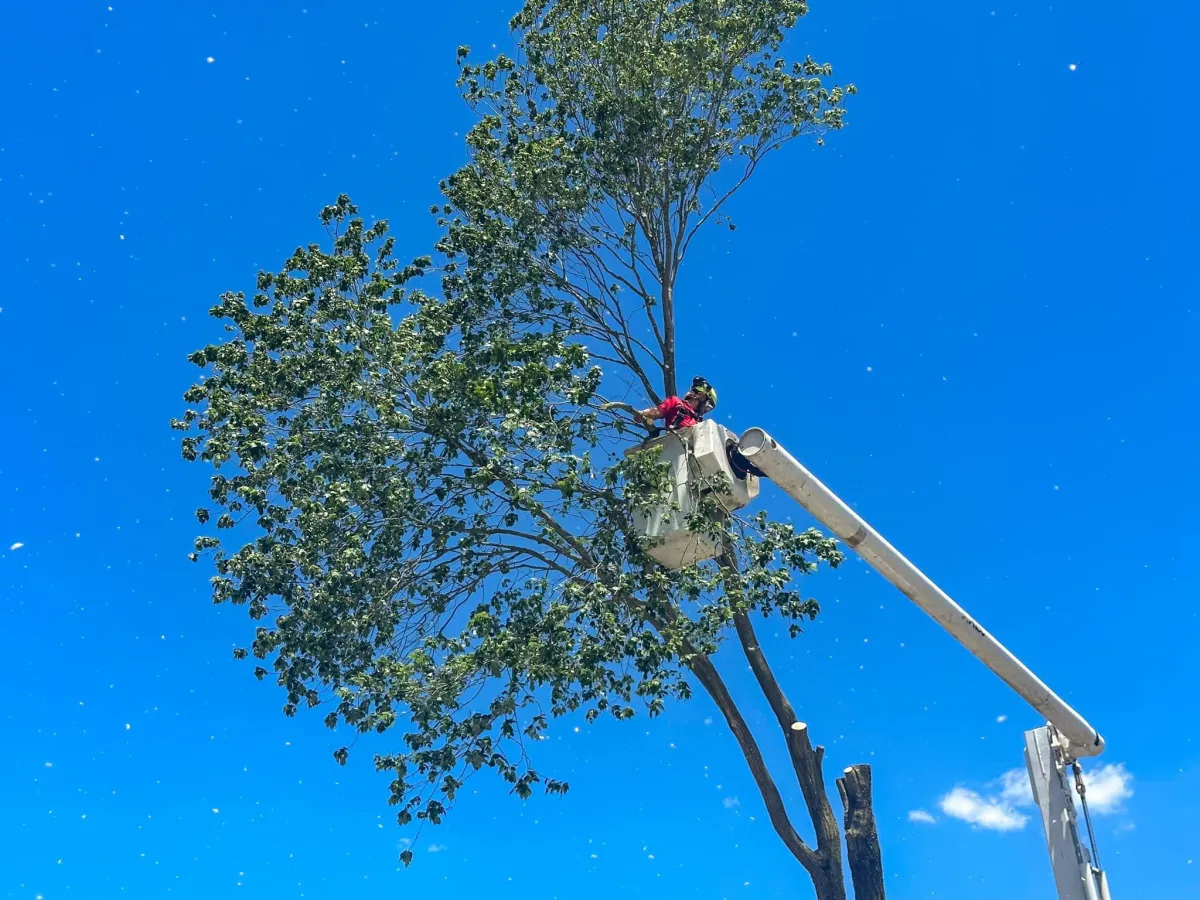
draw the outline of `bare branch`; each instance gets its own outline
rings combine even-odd
[[[801,788],[817,837],[817,849],[837,872],[841,871],[841,845],[839,832],[825,788],[821,766],[823,749],[814,752],[808,739],[807,726],[799,722],[794,709],[782,690],[767,662],[747,613],[735,613],[734,621],[740,644],[762,691],[769,703],[787,743],[794,770]],[[731,553],[725,552],[720,559],[721,566],[729,570],[735,570],[734,559]]]

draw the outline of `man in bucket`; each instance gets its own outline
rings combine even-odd
[[[689,391],[682,399],[676,396],[667,397],[660,405],[634,412],[634,418],[650,429],[652,434],[657,430],[654,425],[655,420],[663,419],[666,428],[671,432],[689,428],[703,420],[703,416],[715,408],[717,401],[717,391],[701,376],[696,376]],[[729,444],[726,449],[731,466],[736,476],[743,479],[749,474],[766,478],[764,473],[743,456],[734,444]]]
[[[693,380],[691,388],[682,399],[676,396],[670,396],[657,406],[637,411],[634,416],[648,427],[653,427],[654,420],[663,419],[666,428],[671,432],[691,427],[702,421],[704,415],[716,407],[717,399],[717,391],[701,376],[696,376]]]

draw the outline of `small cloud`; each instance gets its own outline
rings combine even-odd
[[[53,767],[53,763],[48,761],[44,763],[44,767],[47,768],[51,768]]]
[[[938,802],[944,814],[984,829],[1003,831],[1020,830],[1028,823],[1028,817],[1016,811],[1000,797],[986,797],[974,791],[961,787],[956,787]]]
[[[1003,723],[1008,720],[1008,716],[1003,714],[996,717],[996,723]]]
[[[428,853],[438,853],[443,852],[448,849],[445,845],[441,845],[434,843],[436,844],[431,844],[428,848]]]
[[[713,720],[711,716],[705,718],[703,724],[706,726],[712,726]]]
[[[1091,772],[1084,770],[1084,781],[1086,788],[1086,798],[1092,811],[1101,815],[1120,811],[1123,801],[1133,796],[1132,777],[1125,768],[1123,763],[1102,765]]]
[[[212,808],[212,810],[211,810],[213,814],[219,814],[220,811],[219,808]]]
[[[740,802],[739,798],[735,796],[725,797],[722,802],[725,809],[732,809],[740,806]]]
[[[913,810],[908,813],[908,820],[911,822],[927,824],[934,824],[938,821],[932,814],[922,809]]]
[[[1026,771],[1022,769],[1012,769],[987,784],[988,794],[983,794],[961,786],[955,788],[939,801],[940,808],[948,816],[962,820],[980,828],[1002,831],[1020,830],[1027,824],[1029,817],[1018,811],[1018,807],[1032,806],[1034,802]]]
[[[14,551],[20,549],[25,545],[21,542],[14,542],[10,547],[10,551]]]

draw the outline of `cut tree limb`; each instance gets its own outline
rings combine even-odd
[[[760,646],[749,617],[743,613],[735,616],[735,626],[745,655],[764,695],[770,704],[787,743],[794,770],[816,832],[818,852],[828,853],[830,867],[841,871],[841,844],[836,820],[826,791],[822,768],[824,747],[812,748],[806,725],[797,721],[797,714],[779,685]]]
[[[837,779],[837,785],[844,809],[844,829],[848,858],[856,900],[885,900],[885,889],[879,840],[872,805],[872,778],[870,765],[855,765],[844,770],[844,777]]]
[[[787,814],[782,798],[748,726],[712,663],[706,656],[696,655],[687,663],[723,714],[741,749],[764,801],[773,827],[796,859],[816,879],[825,867],[825,857],[808,846],[796,831]],[[845,897],[826,896],[818,892],[819,900],[840,900]]]
[[[843,900],[845,892],[842,864],[841,841],[836,820],[826,791],[822,769],[824,747],[813,748],[809,738],[807,725],[798,721],[793,707],[779,685],[762,651],[750,620],[746,613],[739,613],[734,620],[741,646],[762,691],[769,703],[785,738],[790,758],[816,834],[816,852],[813,866],[805,865],[814,882],[819,900]]]

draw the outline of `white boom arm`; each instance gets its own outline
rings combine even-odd
[[[1072,757],[1098,756],[1104,749],[1104,740],[1080,714],[1068,705],[912,563],[901,554],[762,429],[752,428],[741,437],[738,448],[741,454],[818,520],[831,529],[851,548],[947,631],[1045,717],[1069,743]]]

